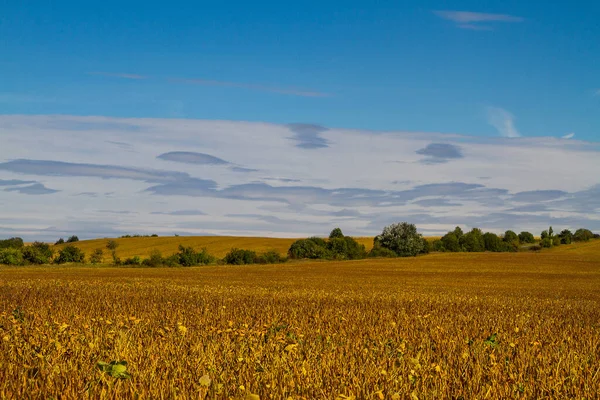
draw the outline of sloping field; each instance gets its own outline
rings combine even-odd
[[[49,398],[312,399],[596,399],[600,390],[600,240],[537,253],[449,253],[402,259],[384,259],[341,262],[313,262],[260,266],[222,266],[152,269],[56,267],[0,268],[0,398]],[[119,379],[97,369],[96,362],[127,361],[128,379]]]
[[[253,250],[259,253],[274,250],[285,256],[291,244],[298,239],[274,238],[245,237],[211,236],[180,236],[178,237],[147,237],[114,239],[118,244],[117,255],[122,258],[137,256],[148,257],[152,250],[158,250],[165,256],[176,253],[179,245],[192,247],[196,250],[207,249],[209,254],[219,257],[224,257],[232,248],[236,248]],[[74,244],[85,252],[87,257],[96,249],[102,249],[106,251],[106,245],[109,239],[96,239],[76,242]],[[373,238],[365,237],[356,239],[359,243],[364,244],[368,251],[372,246]],[[63,248],[66,244],[54,246],[58,249]]]

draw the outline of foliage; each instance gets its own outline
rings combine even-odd
[[[547,230],[543,230],[545,231],[542,231],[540,236],[541,240],[543,240],[549,238],[549,234]]]
[[[503,240],[497,235],[493,233],[487,232],[483,235],[484,245],[484,247],[486,251],[494,252],[498,252],[502,251],[502,245]]]
[[[553,240],[547,235],[539,242],[540,247],[545,248],[549,248],[553,247]]]
[[[55,243],[55,245],[60,245],[65,243],[65,240],[63,238],[59,238]]]
[[[23,257],[26,263],[33,264],[38,264],[38,265],[51,263],[54,254],[53,250],[49,244],[37,241],[32,244],[23,248]]]
[[[424,247],[422,237],[417,231],[416,225],[405,222],[401,223],[393,224],[385,227],[380,235],[376,239],[380,246],[394,251],[398,256],[403,257],[415,256],[422,252]]]
[[[573,234],[570,230],[566,229],[565,229],[558,234],[559,239],[560,237],[561,244],[571,244],[573,240]]]
[[[573,236],[573,240],[577,242],[586,242],[595,237],[594,236],[594,235],[590,230],[581,228],[577,230]]]
[[[118,247],[119,245],[117,241],[113,240],[109,240],[106,245],[106,248],[111,251],[115,251]]]
[[[519,239],[520,242],[523,243],[528,244],[535,243],[535,239],[533,235],[529,232],[523,231],[518,235]]]
[[[103,262],[103,256],[104,254],[102,249],[96,249],[89,258],[91,264],[98,264]]]
[[[327,247],[333,258],[343,260],[353,260],[365,258],[367,254],[365,247],[350,236],[341,236],[337,236],[331,239],[327,243]]]
[[[329,238],[330,240],[336,238],[343,238],[344,236],[342,230],[338,227],[332,230],[329,236]]]
[[[67,243],[74,243],[79,241],[79,238],[75,235],[73,235],[67,239],[66,242]]]
[[[300,239],[294,242],[290,247],[288,251],[288,255],[290,259],[324,259],[331,258],[331,253],[327,250],[326,243],[323,239],[323,245],[320,245],[320,240],[314,240],[320,238],[310,238],[308,239]]]
[[[107,375],[114,378],[119,379],[128,379],[132,377],[127,371],[127,361],[112,361],[108,363],[101,361],[99,361],[96,365],[99,370],[103,372]]]
[[[520,240],[518,235],[513,231],[511,230],[507,230],[504,235],[503,237],[503,241],[508,243],[512,243],[515,242],[518,244]]]
[[[256,261],[256,262],[260,264],[276,264],[283,263],[287,261],[287,259],[279,254],[276,250],[271,250],[259,255]]]
[[[459,252],[463,250],[460,244],[459,239],[455,232],[449,232],[441,238],[441,243],[443,251],[454,252]],[[457,229],[461,229],[458,226]]]
[[[461,247],[464,251],[471,252],[481,252],[485,250],[485,244],[482,231],[478,228],[473,228],[472,230],[462,236],[459,240]]]
[[[24,243],[22,238],[18,237],[15,237],[7,239],[3,240],[0,240],[0,249],[5,249],[9,248],[20,249],[24,247]]]
[[[237,265],[252,264],[256,263],[258,258],[256,252],[250,250],[240,249],[233,248],[225,257],[224,260],[226,264]]]
[[[54,262],[58,264],[71,263],[81,263],[85,262],[85,253],[77,247],[72,245],[67,245],[59,251],[58,255]]]
[[[438,252],[442,252],[446,250],[445,249],[443,243],[440,239],[435,239],[437,240],[434,240],[431,246],[432,251]]]
[[[0,264],[9,265],[23,265],[24,261],[23,257],[23,253],[21,249],[15,248],[9,247],[11,248],[6,248],[0,249]]]
[[[142,264],[145,266],[150,267],[158,267],[162,266],[166,264],[166,260],[163,258],[162,254],[158,249],[157,251],[156,249],[151,251],[149,258],[143,260]]]
[[[180,244],[179,250],[176,254],[178,260],[178,264],[185,267],[201,265],[206,265],[211,263],[215,261],[214,257],[208,254],[207,250],[203,248],[200,252],[196,252],[192,247],[185,247]]]
[[[134,257],[127,258],[121,263],[124,265],[134,266],[138,266],[142,265],[143,260],[138,256],[132,256]]]
[[[393,258],[398,257],[398,256],[394,251],[387,248],[381,247],[379,244],[375,244],[368,254],[368,257],[373,258]]]
[[[553,245],[553,246],[557,246],[561,245],[561,238],[558,236],[556,235],[551,238]]]

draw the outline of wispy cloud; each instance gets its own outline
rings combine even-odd
[[[567,134],[561,137],[564,139],[570,139],[574,137],[575,135],[575,133],[571,133]]]
[[[87,74],[92,75],[110,77],[126,79],[139,80],[148,79],[148,76],[136,74],[128,73],[117,73],[105,72],[93,71],[95,72],[90,72]]]
[[[454,22],[458,28],[474,30],[493,30],[492,26],[480,24],[486,22],[490,23],[495,22],[514,23],[523,22],[525,19],[521,17],[514,16],[506,14],[498,14],[484,13],[465,11],[437,10],[432,12],[440,18]]]
[[[596,89],[594,92],[594,96],[600,96],[600,89]]]
[[[495,107],[488,107],[487,110],[488,123],[492,125],[499,133],[501,136],[511,138],[521,137],[521,135],[514,125],[514,116],[509,112],[501,108]]]
[[[258,84],[244,83],[227,81],[223,81],[204,79],[174,78],[172,78],[168,81],[175,83],[189,84],[194,85],[213,86],[246,89],[250,90],[266,92],[289,95],[304,97],[330,97],[330,94],[322,92],[307,90],[292,88],[267,86]]]

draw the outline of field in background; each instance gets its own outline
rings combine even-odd
[[[147,269],[60,267],[0,268],[0,398],[131,398],[372,399],[596,398],[600,390],[600,240],[534,253],[444,253],[414,258],[240,266]],[[126,360],[129,379],[118,380],[98,370],[97,361]]]
[[[224,257],[232,248],[249,249],[260,253],[272,250],[276,251],[282,255],[286,255],[291,244],[298,239],[274,238],[245,237],[211,236],[179,236],[177,237],[138,237],[114,239],[120,245],[117,249],[117,255],[122,258],[126,258],[135,256],[148,257],[152,250],[160,250],[164,257],[176,253],[179,245],[192,247],[196,250],[207,249],[209,254],[218,257]],[[96,249],[103,249],[106,253],[106,245],[109,239],[95,239],[76,242],[72,244],[83,250],[88,257]],[[373,237],[355,238],[359,243],[364,244],[368,251],[372,248]],[[59,249],[67,245],[66,244],[54,246]]]

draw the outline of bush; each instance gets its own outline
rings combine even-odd
[[[511,243],[516,242],[518,245],[519,243],[519,238],[517,234],[513,231],[511,230],[507,230],[504,235],[503,237],[503,241],[509,243]]]
[[[562,242],[561,243],[561,238],[558,236],[553,236],[552,239],[553,246],[560,246]]]
[[[374,246],[368,254],[368,257],[373,258],[377,257],[386,258],[391,258],[398,257],[398,255],[393,251],[389,249],[376,245],[378,246]]]
[[[423,237],[422,236],[423,248],[420,253],[421,254],[429,254],[432,250],[432,243],[425,238]]]
[[[258,257],[257,256],[256,252],[249,250],[233,248],[225,257],[223,261],[227,264],[234,265],[239,265],[252,264],[256,263]]]
[[[535,239],[533,235],[529,232],[523,231],[518,236],[520,242],[523,243],[529,244],[531,243],[535,243]]]
[[[212,263],[214,259],[204,248],[199,252],[194,251],[193,247],[185,247],[181,245],[179,247],[179,252],[174,254],[177,256],[178,264],[182,266],[189,266],[206,265]]]
[[[471,231],[463,235],[459,240],[460,245],[465,251],[470,252],[481,252],[485,250],[485,244],[482,232],[479,228],[473,228]]]
[[[441,238],[441,241],[444,251],[453,252],[458,252],[462,251],[462,249],[458,238],[455,232],[449,232]]]
[[[139,256],[136,256],[125,259],[123,262],[123,265],[130,265],[137,266],[142,265],[142,260]]]
[[[268,251],[258,256],[257,261],[258,263],[263,264],[276,264],[283,263],[287,261],[285,257],[282,257],[277,251],[271,250],[273,251]]]
[[[379,243],[381,247],[389,249],[395,252],[397,255],[402,257],[415,256],[422,252],[424,246],[422,236],[418,233],[415,225],[405,222],[394,224],[385,227],[382,232],[375,240]]]
[[[104,254],[102,249],[96,249],[92,254],[90,257],[90,262],[93,264],[98,264],[103,262],[103,254]]]
[[[516,241],[511,242],[507,242],[501,241],[500,244],[499,252],[518,252],[519,248],[519,243]]]
[[[329,237],[330,240],[336,238],[344,238],[344,235],[341,229],[339,227],[333,229],[330,234]]]
[[[541,251],[542,247],[539,245],[532,245],[534,246],[530,246],[529,249],[531,251],[536,251],[534,252]]]
[[[326,247],[326,243],[323,239],[323,246],[319,245],[320,241],[319,238],[311,238],[307,239],[300,239],[294,242],[290,247],[288,254],[289,258],[294,259],[310,259],[329,258],[332,256],[329,252]]]
[[[365,258],[367,254],[365,247],[357,242],[351,237],[345,236],[338,236],[331,239],[327,242],[327,248],[333,258],[344,260],[352,260]]]
[[[553,242],[551,238],[547,236],[545,238],[540,241],[539,246],[542,248],[549,248],[553,247]]]
[[[0,240],[0,249],[7,249],[9,248],[20,249],[24,247],[24,243],[22,238],[18,237],[14,237],[9,239],[4,240]]]
[[[561,231],[558,236],[560,238],[561,244],[571,244],[573,240],[573,234],[570,230],[566,229],[562,231]]]
[[[584,242],[588,241],[593,238],[594,238],[594,235],[590,230],[581,228],[583,229],[578,229],[573,236],[573,240],[577,242]]]
[[[150,256],[148,259],[144,259],[142,263],[142,265],[149,267],[159,267],[166,264],[166,260],[163,258],[162,254],[158,249],[157,251],[156,249],[151,251]]]
[[[549,238],[549,234],[547,230],[543,230],[545,231],[542,231],[540,236],[542,241],[543,240]]]
[[[484,247],[486,251],[494,252],[498,252],[502,251],[502,244],[503,242],[498,235],[488,232],[483,235],[484,245]]]
[[[70,237],[69,237],[66,242],[67,243],[72,243],[80,241],[78,240],[80,239],[76,236],[74,235]]]
[[[445,251],[445,249],[443,243],[440,239],[436,239],[438,240],[434,240],[431,247],[432,249],[432,251],[441,252]]]
[[[54,261],[58,264],[71,263],[81,263],[85,262],[85,255],[83,251],[76,247],[72,245],[68,245],[59,251],[58,256]]]
[[[55,245],[57,245],[64,244],[65,242],[63,238],[59,238],[55,243]]]
[[[27,263],[40,265],[43,264],[49,264],[52,260],[53,255],[54,253],[52,249],[48,244],[40,242],[35,242],[30,246],[28,246],[23,249],[23,258]]]
[[[0,264],[9,265],[23,265],[24,263],[23,254],[21,250],[17,248],[9,247],[11,248],[4,248],[0,249]]]

